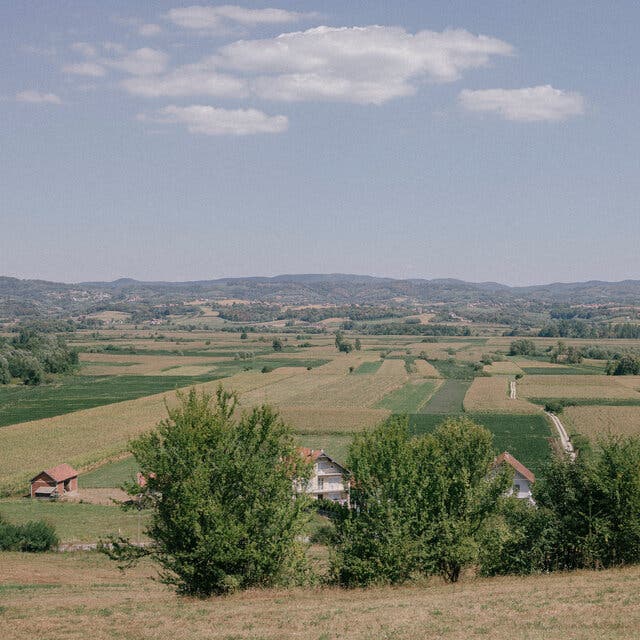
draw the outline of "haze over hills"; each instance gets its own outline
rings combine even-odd
[[[133,299],[162,302],[172,301],[183,302],[197,298],[210,300],[237,299],[285,304],[393,304],[399,300],[416,303],[468,303],[503,304],[522,302],[550,304],[576,304],[581,305],[611,303],[634,305],[640,304],[640,280],[628,280],[617,282],[594,281],[571,283],[553,283],[521,287],[515,287],[493,282],[474,283],[455,279],[400,279],[348,274],[284,274],[272,277],[228,277],[216,279],[182,282],[146,282],[123,278],[110,282],[62,283],[6,277],[0,277],[0,310],[4,317],[49,313],[61,310],[77,312],[93,307],[98,303],[118,302]]]

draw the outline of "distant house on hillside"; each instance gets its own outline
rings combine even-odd
[[[32,497],[53,499],[78,490],[78,472],[69,465],[64,463],[43,471],[31,479],[30,496]]]
[[[521,463],[512,455],[505,451],[496,458],[494,464],[496,468],[506,463],[513,468],[514,472],[513,486],[508,493],[520,499],[527,499],[533,503],[531,486],[535,481],[535,477],[534,473]]]
[[[347,470],[322,450],[315,450],[308,448],[300,448],[300,452],[307,461],[313,464],[312,475],[306,484],[297,486],[296,490],[300,493],[306,493],[316,499],[324,499],[348,505],[349,501],[349,486],[343,481]]]

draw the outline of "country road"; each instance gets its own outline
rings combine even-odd
[[[575,454],[573,446],[565,429],[557,415],[551,412],[545,411],[545,412],[551,419],[557,431],[561,441],[564,451],[570,455],[571,459],[575,459]]]

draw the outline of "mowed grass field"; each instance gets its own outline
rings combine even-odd
[[[43,520],[53,525],[60,540],[64,543],[96,543],[110,534],[128,537],[135,541],[145,540],[144,529],[149,517],[148,512],[125,511],[114,505],[43,501],[26,498],[22,499],[0,500],[0,515],[10,522],[17,524],[21,524],[34,520]],[[0,551],[0,563],[2,557]]]
[[[200,640],[472,640],[490,638],[497,640],[546,640],[557,638],[580,640],[628,640],[636,637],[640,622],[640,567],[593,572],[585,571],[532,576],[484,579],[465,577],[456,585],[446,585],[437,580],[411,586],[347,590],[327,587],[253,590],[222,598],[203,600],[176,596],[169,588],[152,579],[157,573],[147,562],[122,574],[104,555],[88,552],[35,555],[12,553],[0,554],[2,569],[0,576],[0,636],[5,640],[44,638],[48,640],[110,640],[117,637],[126,640]]]

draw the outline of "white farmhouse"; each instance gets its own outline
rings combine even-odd
[[[301,493],[306,493],[315,499],[326,499],[345,505],[349,505],[349,486],[344,479],[347,470],[327,454],[322,449],[316,450],[308,448],[301,448],[300,453],[308,462],[313,464],[313,470],[309,481],[304,485],[297,485],[296,490]]]
[[[514,472],[513,484],[507,495],[512,495],[520,499],[526,499],[533,503],[531,486],[535,481],[535,474],[509,453],[505,451],[496,458],[494,464],[496,468],[503,464],[507,464],[513,468]]]

